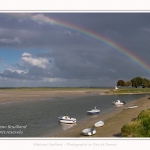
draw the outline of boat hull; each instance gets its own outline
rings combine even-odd
[[[86,111],[88,112],[86,113],[91,115],[100,113],[100,110],[98,108],[97,110],[95,106],[95,109],[93,109],[89,111]]]
[[[130,106],[126,107],[126,109],[131,109],[139,107],[137,106]]]
[[[94,126],[96,127],[100,127],[104,125],[104,122],[103,121],[99,121],[95,123]]]
[[[83,136],[84,135],[90,136],[96,134],[96,130],[92,128],[86,128],[88,129],[84,129],[82,132]]]
[[[72,124],[76,123],[76,118],[71,118],[68,116],[64,116],[60,117],[57,118],[59,118],[59,122],[62,123]]]
[[[122,101],[118,100],[115,102],[111,102],[115,105],[125,105],[127,103],[123,102],[120,102]]]
[[[76,120],[61,120],[60,118],[59,122],[62,123],[72,124],[76,123]]]
[[[92,115],[101,113],[99,112],[93,112],[87,111],[87,114]]]

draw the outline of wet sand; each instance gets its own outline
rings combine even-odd
[[[129,122],[134,120],[142,110],[146,110],[146,109],[150,108],[150,103],[149,96],[147,96],[134,101],[133,101],[129,103],[124,106],[116,108],[113,111],[103,115],[99,115],[99,116],[89,120],[83,122],[76,125],[61,133],[54,135],[53,138],[58,137],[58,138],[63,137],[63,138],[67,137],[80,138],[96,138],[117,137],[121,137],[121,130],[122,126]],[[93,127],[96,129],[96,134],[92,136],[85,136],[81,133],[83,129],[88,128],[90,128]],[[101,127],[94,127],[94,123],[100,120],[103,120],[105,124]],[[133,106],[135,105],[139,106],[137,108],[129,109],[125,109],[126,106]]]
[[[0,103],[7,102],[17,101],[24,100],[39,100],[43,98],[59,98],[76,97],[92,95],[97,95],[102,94],[110,90],[111,89],[86,89],[82,88],[80,89],[74,89],[68,90],[64,89],[48,89],[44,90],[34,89],[3,89],[5,90],[1,89],[0,92]]]

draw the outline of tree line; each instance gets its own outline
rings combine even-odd
[[[118,79],[117,86],[127,86],[125,87],[131,86],[135,88],[141,87],[144,88],[150,88],[150,80],[145,78],[140,77],[136,77],[132,79],[129,81],[119,80]]]

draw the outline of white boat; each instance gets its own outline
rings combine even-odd
[[[100,110],[98,109],[96,109],[96,106],[95,108],[89,111],[87,111],[87,114],[92,114],[90,115],[95,114],[101,113],[100,112]]]
[[[129,106],[124,109],[127,109],[137,108],[139,106]]]
[[[115,89],[119,89],[116,85],[115,88]]]
[[[96,134],[96,130],[93,128],[87,128],[83,130],[82,133],[84,135],[91,135]]]
[[[59,118],[59,122],[62,123],[68,123],[73,124],[71,123],[76,123],[76,118],[71,118],[68,116],[64,116],[60,117],[57,118]]]
[[[116,102],[112,102],[113,104],[118,105],[124,105],[125,103],[126,102],[122,102],[119,100],[114,101]]]
[[[104,121],[99,121],[94,124],[95,127],[99,127],[104,125]]]

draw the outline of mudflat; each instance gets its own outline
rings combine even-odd
[[[48,98],[63,97],[61,98],[67,97],[65,98],[69,97],[80,96],[85,96],[90,94],[91,95],[97,95],[102,94],[110,90],[111,89],[83,89],[85,88],[77,89],[38,89],[34,89],[30,88],[32,89],[0,89],[0,103],[13,101],[28,100],[40,100],[42,98]]]

